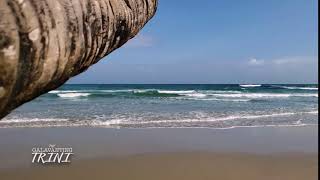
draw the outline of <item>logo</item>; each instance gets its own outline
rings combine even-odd
[[[70,163],[71,161],[71,156],[73,155],[73,151],[71,147],[56,147],[56,145],[49,144],[48,147],[40,147],[32,148],[32,163],[47,164],[51,164],[56,163],[60,164],[61,163]]]

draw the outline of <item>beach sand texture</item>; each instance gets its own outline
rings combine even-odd
[[[51,180],[61,179],[76,180],[83,179],[98,180],[102,179],[141,180],[164,180],[168,179],[177,180],[196,180],[205,179],[210,180],[214,179],[261,180],[306,180],[317,179],[317,157],[310,155],[286,155],[270,156],[248,154],[226,153],[221,153],[196,152],[192,153],[176,153],[154,154],[139,155],[110,159],[104,159],[86,160],[74,163],[67,166],[51,167],[41,167],[9,171],[0,173],[1,179],[19,180],[23,179],[30,180],[46,179]]]
[[[83,179],[142,180],[164,180],[171,179],[178,180],[223,179],[252,180],[309,180],[318,178],[317,126],[308,126],[304,127],[277,127],[255,128],[214,129],[206,128],[172,128],[138,129],[88,128],[6,128],[0,129],[0,180],[9,180],[22,179],[29,180],[45,179],[52,180],[61,179],[76,180]],[[41,147],[54,143],[58,144],[63,147],[72,147],[75,153],[70,164],[62,165],[40,165],[31,163],[31,147]]]

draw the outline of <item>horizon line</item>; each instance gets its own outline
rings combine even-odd
[[[317,85],[320,83],[66,83],[63,85],[279,85],[283,84],[292,85]]]

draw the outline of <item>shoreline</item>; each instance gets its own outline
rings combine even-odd
[[[207,127],[117,127],[113,126],[93,125],[72,125],[68,126],[64,125],[50,126],[20,126],[8,127],[4,127],[0,126],[0,130],[3,129],[19,129],[46,128],[92,128],[111,129],[159,129],[205,129],[220,130],[224,130],[240,128],[275,128],[280,127],[278,128],[284,127],[282,128],[291,127],[306,127],[319,126],[319,124],[292,124],[290,125],[260,125],[252,126],[235,126],[223,128]]]

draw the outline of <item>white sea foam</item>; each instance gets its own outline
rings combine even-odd
[[[133,89],[113,90],[92,90],[88,89],[86,90],[53,90],[48,92],[48,93],[53,94],[68,93],[92,93],[96,92],[101,93],[105,92],[108,93],[126,92],[130,92],[134,91]]]
[[[73,98],[82,97],[86,97],[92,94],[88,93],[62,93],[61,94],[57,94],[59,97],[64,98]]]
[[[285,93],[241,93],[237,94],[209,94],[212,96],[221,97],[238,98],[254,98],[252,99],[261,98],[280,98],[297,97],[318,97],[318,94],[315,93],[311,94],[307,93],[303,94],[299,93],[289,93],[291,94]]]
[[[42,119],[38,118],[26,119],[28,118],[23,118],[3,119],[0,123],[0,128],[13,127],[48,127],[71,126],[87,126],[110,127],[120,127],[124,125],[143,125],[164,124],[162,125],[173,123],[171,124],[188,123],[197,123],[212,122],[227,121],[249,119],[260,119],[267,118],[284,117],[288,117],[296,115],[311,114],[318,114],[318,111],[311,111],[307,112],[291,112],[277,113],[254,115],[251,114],[235,115],[220,117],[207,117],[200,114],[199,119],[182,119],[168,120],[134,121],[130,119],[126,118],[118,118],[107,120],[104,119],[105,116],[96,119],[90,120],[71,121],[68,119],[64,119],[44,118]],[[238,126],[241,127],[255,127],[284,126],[290,126],[293,124],[283,125],[274,125],[268,124],[270,125],[245,126]],[[310,125],[308,124],[304,124],[298,121],[292,125]],[[228,128],[239,127],[237,126],[233,126],[231,127],[225,127]],[[140,119],[143,120],[144,118]]]
[[[304,112],[307,114],[318,114],[318,111],[311,111],[309,112]]]
[[[270,97],[268,98],[273,97],[290,97],[290,94],[281,94],[265,93],[241,93],[239,94],[209,94],[212,96],[222,97],[237,98],[263,98]]]
[[[185,94],[186,96],[199,98],[203,98],[207,96],[206,94],[200,93],[194,93],[190,94]]]
[[[318,94],[314,93],[243,93],[239,92],[241,93],[198,93],[182,94],[181,93],[182,97],[175,97],[174,99],[187,100],[191,100],[220,101],[224,101],[243,102],[247,102],[256,99],[273,99],[295,97],[318,97]]]
[[[316,87],[300,87],[286,86],[278,86],[278,87],[287,89],[296,90],[318,90],[318,88]]]
[[[51,90],[53,91],[49,91],[48,93],[53,94],[66,93],[76,93],[80,91],[74,90]]]
[[[233,102],[248,102],[252,100],[250,99],[244,99],[228,98],[223,98],[207,97],[208,96],[203,97],[199,97],[193,96],[195,97],[189,96],[190,97],[183,96],[185,97],[172,97],[172,99],[185,100],[191,100],[208,101],[216,101]]]
[[[318,94],[292,94],[292,96],[301,97],[318,97]]]
[[[143,93],[157,91],[156,89],[135,89],[130,92],[137,93]]]
[[[216,118],[200,119],[189,119],[171,120],[164,120],[146,121],[142,121],[137,122],[131,121],[121,122],[124,124],[130,125],[149,124],[156,124],[175,123],[185,123],[204,122],[211,122],[226,121],[240,119],[253,119],[266,118],[275,117],[290,116],[300,114],[304,114],[309,113],[311,112],[300,112],[296,113],[290,112],[286,112],[288,113],[275,113],[271,114],[253,115],[235,115],[223,117]]]
[[[233,94],[242,93],[242,91],[228,90],[201,90],[201,92],[208,94],[216,93],[221,94]]]
[[[158,90],[158,93],[171,94],[186,94],[193,93],[196,91],[192,90],[182,90],[178,91],[168,90]]]
[[[126,120],[120,119],[113,119],[111,120],[105,120],[107,121],[99,120],[95,120],[91,122],[91,125],[96,126],[112,126],[119,125],[130,121]]]
[[[112,93],[116,93],[121,92],[119,93],[126,92],[132,92],[136,90],[130,89],[120,89],[118,90],[95,90],[93,91],[100,92]]]
[[[234,126],[222,128],[212,128],[215,129],[227,129],[242,128],[257,128],[272,127],[298,127],[313,126],[318,126],[318,124],[306,124],[303,123],[299,124],[291,124],[275,125],[263,125],[247,126]]]
[[[0,121],[0,124],[17,123],[29,123],[46,122],[65,122],[69,120],[67,119],[62,119],[46,118],[42,118],[44,119],[38,118],[31,118],[33,119],[25,118],[16,118],[12,119],[4,119]]]
[[[207,101],[205,100],[210,101],[218,101],[233,102],[248,102],[252,100],[250,99],[233,99],[223,98],[225,99],[219,98],[204,98],[200,100],[204,100]]]
[[[277,98],[300,97],[318,97],[318,93],[253,93],[237,91],[209,90],[201,90],[197,91],[193,90],[168,90],[146,89],[120,89],[118,90],[55,90],[48,92],[51,94],[57,94],[57,96],[64,98],[68,98],[85,97],[95,93],[122,93],[120,92],[127,93],[125,92],[141,93],[156,92],[164,94],[176,94],[187,97],[189,97],[184,99],[196,100],[197,97],[200,100],[209,100],[234,101],[220,98],[228,98],[232,99],[237,98],[237,99],[246,98],[242,101],[248,101],[251,99],[255,99],[262,98],[260,99],[273,98]],[[297,87],[285,87],[291,89],[300,88],[298,89],[313,90],[317,90],[317,88]],[[247,86],[253,86],[251,85],[244,85]]]
[[[263,86],[259,84],[260,85],[256,84],[243,84],[238,86],[243,87],[247,87],[245,88],[252,87],[259,87]]]

